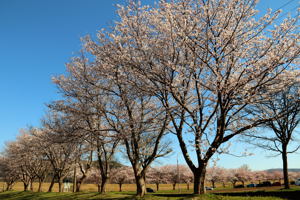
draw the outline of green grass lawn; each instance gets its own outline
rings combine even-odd
[[[149,200],[189,200],[284,200],[282,199],[291,200],[300,200],[300,189],[292,189],[290,190],[276,190],[266,191],[262,190],[254,191],[248,191],[230,192],[230,190],[220,193],[209,194],[197,196],[187,193],[183,193],[179,194],[178,191],[165,191],[149,194],[148,194],[142,199]],[[137,199],[134,192],[110,192],[101,196],[99,193],[93,192],[69,193],[52,193],[40,192],[42,193],[32,192],[9,191],[7,192],[0,192],[0,199],[7,200],[94,200],[98,199],[109,200],[130,200]]]

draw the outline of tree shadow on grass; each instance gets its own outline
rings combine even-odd
[[[264,197],[277,197],[286,199],[291,200],[299,200],[300,198],[300,190],[297,191],[293,190],[284,190],[280,191],[261,191],[245,192],[241,192],[223,193],[215,193],[215,195],[228,196],[239,196],[243,197],[247,196],[251,197],[255,196]]]
[[[34,199],[35,195],[34,194],[30,195],[25,193],[27,192],[2,192],[4,193],[0,193],[0,199],[11,200],[27,200]]]
[[[35,192],[29,192],[31,191],[26,192],[22,191],[23,192],[17,191],[10,191],[6,192],[1,192],[0,195],[0,200],[53,200],[104,200],[102,199],[109,200],[131,200],[138,199],[132,193],[124,194],[111,194],[109,193],[105,194],[93,193],[89,192],[75,193],[55,193],[39,192],[41,193]]]
[[[60,193],[58,196],[57,194],[59,193],[53,193],[39,192],[41,193],[35,192],[29,192],[31,191],[26,192],[22,191],[23,192],[12,191],[8,191],[10,192],[6,192],[0,193],[0,199],[10,200],[67,200],[82,199],[77,197],[79,197],[79,196],[73,193]],[[84,199],[86,198],[81,198]]]

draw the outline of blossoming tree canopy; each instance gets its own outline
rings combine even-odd
[[[194,194],[205,193],[204,183],[207,163],[216,152],[225,152],[224,144],[235,136],[273,119],[263,118],[254,115],[248,115],[247,111],[254,105],[270,97],[270,93],[277,91],[296,81],[299,76],[299,38],[297,21],[299,17],[288,17],[275,25],[274,21],[280,16],[280,11],[273,12],[269,10],[263,17],[257,17],[256,0],[178,0],[169,2],[161,1],[154,7],[142,6],[138,3],[131,2],[126,6],[120,6],[118,12],[120,19],[109,32],[99,31],[97,42],[88,37],[85,38],[85,49],[96,57],[96,63],[101,63],[108,71],[117,67],[118,73],[125,76],[129,74],[133,77],[126,84],[131,84],[140,90],[158,98],[166,108],[171,119],[171,125],[170,130],[177,136],[184,158],[194,175]],[[195,159],[191,159],[190,153],[195,153]]]

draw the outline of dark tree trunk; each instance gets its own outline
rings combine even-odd
[[[156,191],[159,191],[159,183],[156,183]]]
[[[81,184],[83,184],[79,181],[77,181],[76,184],[76,188],[75,192],[80,192]]]
[[[55,177],[55,174],[52,178],[48,191],[48,192],[52,192],[52,191],[54,184],[56,175]]]
[[[176,183],[173,183],[172,186],[173,186],[173,190],[177,189],[176,188]]]
[[[6,183],[7,187],[6,185],[6,191],[8,191],[12,190],[12,187],[13,183]]]
[[[135,176],[137,189],[137,196],[142,197],[144,196],[146,192],[146,188],[144,176],[142,175],[137,175],[139,176]]]
[[[233,189],[235,187],[236,183],[236,181],[232,181]]]
[[[28,189],[29,183],[27,183],[23,182],[24,187],[24,191],[28,191]]]
[[[214,187],[215,189],[215,181],[211,181],[213,189]]]
[[[189,185],[191,184],[187,183],[187,190],[191,189],[190,188]]]
[[[106,176],[102,176],[101,181],[100,189],[100,193],[102,194],[106,193],[106,186],[108,181],[108,177]]]
[[[38,191],[38,192],[42,192],[42,187],[43,181],[41,180],[39,180]]]
[[[289,189],[290,188],[288,174],[288,168],[287,153],[287,145],[283,144],[282,147],[283,152],[282,150],[283,169],[284,185],[284,187],[285,189]]]
[[[101,183],[98,183],[97,186],[99,194],[101,191]]]
[[[207,163],[205,163],[203,164],[193,172],[194,176],[194,194],[205,194],[206,190],[205,189],[205,181],[206,169]]]
[[[76,181],[76,192],[80,192],[80,188],[83,182],[86,177],[85,173],[80,179]]]
[[[80,191],[80,187],[81,183],[80,183],[78,188],[76,173],[76,161],[75,163],[73,177],[73,183],[72,192],[79,192]]]
[[[119,192],[122,192],[122,183],[119,183]]]

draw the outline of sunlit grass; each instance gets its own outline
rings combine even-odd
[[[84,191],[93,192],[97,192],[97,185],[95,184],[84,184],[81,186],[81,190]],[[122,191],[136,191],[136,185],[134,184],[123,184],[122,189]],[[107,187],[107,191],[110,192],[115,191],[119,191],[119,185],[117,184],[108,184]],[[13,190],[19,191],[23,191],[24,189],[23,184],[22,182],[18,182],[13,186]],[[160,184],[159,189],[160,190],[172,190],[172,184]],[[176,190],[185,191],[187,191],[187,185],[185,184],[177,184],[176,186]],[[47,192],[49,187],[50,183],[43,183],[42,188],[42,192]],[[58,185],[59,184],[55,183],[53,188],[53,192],[58,192]],[[0,192],[1,190],[2,192],[5,187],[5,183],[1,182],[0,183]],[[155,190],[156,190],[156,185],[154,184],[147,184],[147,187],[149,187]],[[33,188],[35,189],[32,191],[37,191],[38,187],[38,183],[34,183]],[[191,191],[193,186],[191,183],[190,185],[190,189]],[[71,191],[72,189],[72,183],[71,185]]]
[[[149,200],[151,199],[156,200],[281,200],[285,199],[298,200],[300,195],[300,186],[292,186],[292,189],[288,190],[284,190],[281,186],[275,187],[251,188],[233,188],[229,186],[224,188],[220,185],[212,191],[208,191],[208,194],[204,195],[193,195],[192,192],[193,184],[190,185],[190,190],[187,190],[186,184],[181,184],[176,186],[176,190],[173,190],[172,184],[161,184],[159,192],[148,194],[142,199]],[[119,199],[124,200],[129,200],[136,199],[135,192],[136,188],[135,184],[124,184],[122,188],[124,192],[117,192],[119,188],[118,184],[107,184],[107,193],[103,195],[97,193],[97,186],[94,184],[82,184],[82,191],[84,192],[76,193],[69,192],[57,193],[59,185],[55,184],[52,193],[47,193],[49,183],[43,183],[43,192],[39,193],[35,192],[23,192],[23,184],[19,182],[13,186],[14,191],[0,192],[0,198],[0,199],[11,200],[71,200],[75,199],[94,200],[98,199],[109,200],[115,200]],[[148,184],[147,187],[150,187],[156,190],[156,185],[152,184]],[[38,184],[34,182],[34,191],[38,189]],[[3,182],[0,182],[0,191],[4,188]]]

